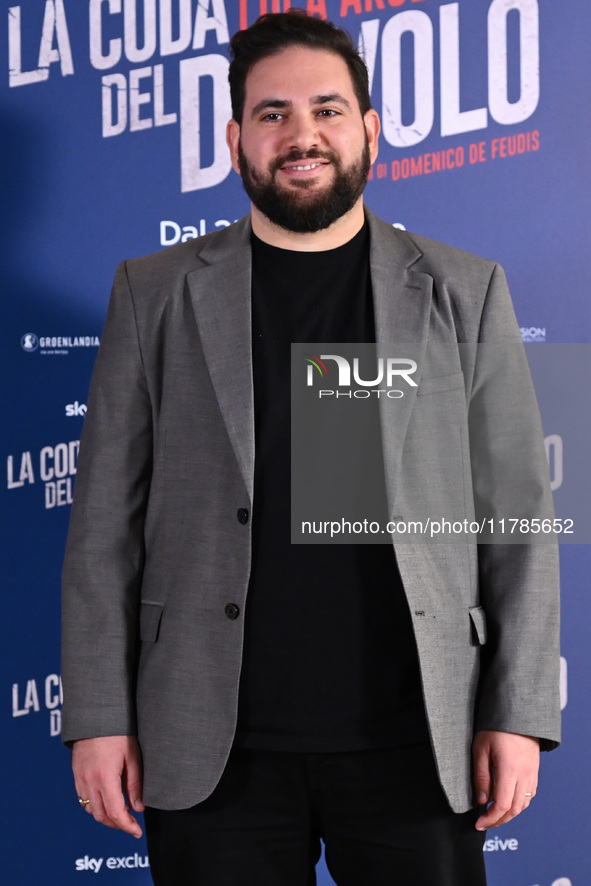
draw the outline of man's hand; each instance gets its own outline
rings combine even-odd
[[[74,743],[72,755],[72,764],[78,797],[90,801],[85,808],[99,822],[109,827],[120,829],[138,838],[143,834],[136,819],[130,814],[126,799],[135,811],[140,812],[144,810],[142,799],[142,777],[141,754],[137,739],[133,736],[111,736],[79,740]]]
[[[538,739],[523,735],[493,731],[479,731],[476,735],[473,744],[474,777],[477,800],[479,804],[491,803],[488,809],[476,822],[476,829],[481,830],[506,823],[526,809],[536,792],[537,786],[540,751]]]

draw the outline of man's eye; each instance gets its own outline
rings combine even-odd
[[[266,114],[262,119],[265,121],[269,121],[273,122],[279,120],[283,118],[282,114],[278,112],[273,112]]]
[[[332,109],[326,108],[324,108],[319,110],[318,114],[321,116],[326,117],[330,117],[337,116],[338,112]]]

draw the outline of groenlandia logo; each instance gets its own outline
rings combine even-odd
[[[367,364],[362,374],[359,357],[348,358],[337,354],[317,354],[303,353],[307,367],[306,385],[313,388],[318,381],[329,383],[334,379],[335,387],[318,389],[318,397],[345,397],[351,399],[368,399],[373,396],[379,397],[383,395],[391,399],[401,399],[408,388],[401,389],[393,386],[403,383],[410,388],[417,388],[419,384],[411,377],[417,370],[417,362],[409,358],[393,357],[377,357],[369,372],[372,377],[363,377],[368,371]],[[327,366],[328,360],[333,362]]]
[[[39,344],[39,340],[36,334],[32,333],[25,333],[21,338],[21,345],[22,349],[26,352],[32,352],[36,350]]]

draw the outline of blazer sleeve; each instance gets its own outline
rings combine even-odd
[[[125,263],[117,269],[105,326],[90,387],[87,412],[81,440],[74,497],[63,572],[62,651],[62,674],[64,693],[62,738],[67,744],[79,738],[136,733],[135,691],[138,627],[139,596],[144,560],[144,522],[150,487],[152,456],[152,412],[132,298]]]
[[[496,531],[478,546],[480,598],[487,617],[488,637],[483,653],[475,728],[527,734],[540,738],[543,750],[556,747],[560,740],[559,653],[559,587],[558,546],[554,535],[521,531],[508,533],[512,524],[505,523],[504,532],[499,532],[501,518],[552,520],[554,515],[547,462],[539,411],[504,274],[496,265],[491,278],[482,313],[469,410],[470,445],[476,518],[492,519]]]

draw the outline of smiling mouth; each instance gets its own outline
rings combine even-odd
[[[276,168],[288,172],[309,172],[324,166],[330,165],[334,158],[328,156],[324,156],[315,150],[308,152],[301,152],[295,151],[288,153],[278,160],[276,164]]]
[[[313,162],[308,164],[304,165],[287,164],[283,166],[284,169],[302,171],[308,171],[327,164],[324,162]]]

